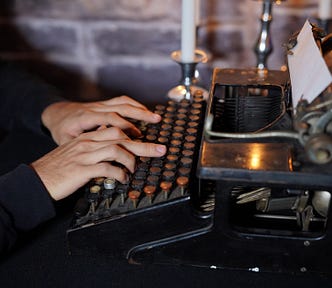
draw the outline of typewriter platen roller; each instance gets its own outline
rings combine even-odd
[[[89,202],[89,213],[77,216],[68,232],[69,245],[72,253],[101,253],[112,256],[125,257],[132,263],[159,263],[193,265],[202,267],[243,269],[252,271],[303,272],[311,271],[328,272],[332,262],[331,247],[330,201],[332,189],[331,162],[327,161],[319,164],[312,161],[301,138],[305,136],[298,128],[289,95],[289,80],[287,72],[250,69],[214,69],[206,110],[201,101],[173,103],[162,112],[163,123],[171,126],[170,135],[175,134],[180,120],[185,131],[180,140],[166,136],[169,151],[164,159],[147,160],[141,159],[140,165],[154,167],[153,161],[159,161],[160,175],[168,171],[169,155],[180,157],[173,161],[173,178],[164,179],[161,175],[155,184],[150,185],[148,177],[153,175],[149,167],[142,185],[133,187],[134,176],[127,192],[115,191],[112,197],[111,209],[105,209],[105,197],[99,196],[96,207]],[[188,166],[181,160],[186,143],[191,143],[192,153],[188,158],[192,160]],[[197,120],[197,134],[190,136],[188,130],[193,118]],[[146,131],[157,129],[156,141],[165,128],[147,127]],[[100,195],[105,194],[105,188],[96,188]],[[131,191],[137,191],[138,198],[129,196]],[[179,140],[174,147],[171,143],[175,140]],[[91,191],[86,194],[87,200],[91,195]],[[181,175],[186,167],[187,175]],[[168,181],[172,188],[166,189]],[[192,113],[199,106],[200,111]],[[119,203],[126,203],[123,208]]]

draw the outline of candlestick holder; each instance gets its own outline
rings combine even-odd
[[[191,100],[197,91],[201,91],[199,93],[203,94],[203,98],[207,99],[208,95],[208,91],[199,85],[199,72],[197,69],[197,65],[200,63],[206,63],[208,59],[207,55],[203,50],[196,49],[195,52],[194,61],[191,63],[183,63],[180,50],[175,51],[171,53],[171,58],[180,65],[181,69],[182,76],[180,81],[178,85],[171,89],[168,93],[168,97],[173,100],[179,101],[183,99]]]
[[[272,8],[274,3],[278,4],[284,0],[262,0],[263,4],[263,8],[260,20],[261,20],[261,30],[254,49],[257,59],[257,69],[267,69],[267,57],[271,54],[273,50],[273,46],[270,33],[270,25],[272,21]]]

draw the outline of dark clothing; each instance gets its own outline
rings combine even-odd
[[[54,216],[55,212],[51,198],[43,184],[32,168],[25,164],[21,164],[14,170],[4,175],[0,176],[0,254],[7,251],[12,247],[16,240],[18,232],[30,230],[38,225]],[[41,121],[41,112],[50,104],[61,100],[50,87],[32,78],[28,75],[14,68],[7,64],[1,63],[0,66],[0,128],[1,132],[7,132],[24,126],[36,133],[44,133]]]

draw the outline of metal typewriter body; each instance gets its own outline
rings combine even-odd
[[[165,198],[159,198],[166,192],[159,188],[153,202],[144,200],[134,209],[123,210],[115,209],[107,216],[88,216],[89,221],[80,223],[84,217],[76,216],[68,233],[69,245],[72,253],[101,253],[112,256],[125,257],[132,263],[158,263],[192,265],[202,267],[243,269],[256,272],[267,271],[298,273],[307,272],[329,272],[332,265],[331,244],[330,200],[332,191],[331,163],[316,164],[309,160],[306,149],[299,140],[299,133],[294,127],[294,113],[289,95],[289,81],[287,72],[275,71],[264,72],[254,69],[214,69],[205,115],[202,107],[196,137],[192,163],[187,186],[176,184],[182,162],[178,161],[172,187]],[[181,104],[170,103],[180,109]],[[185,114],[189,116],[192,108],[189,109]],[[158,181],[159,187],[164,178]]]

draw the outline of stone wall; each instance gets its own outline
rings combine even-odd
[[[32,70],[64,91],[67,98],[79,100],[90,100],[126,94],[148,104],[153,104],[166,97],[167,91],[178,83],[180,76],[180,70],[177,64],[170,59],[170,52],[180,49],[181,19],[181,0],[175,0],[34,0],[0,0],[0,58],[18,62]],[[201,0],[201,22],[198,34],[198,46],[210,54],[209,63],[199,65],[203,83],[208,86],[213,67],[251,67],[256,65],[256,58],[253,50],[260,27],[259,17],[262,9],[262,2],[251,0]],[[274,50],[268,61],[269,68],[278,69],[286,63],[282,45],[291,34],[301,28],[306,18],[313,18],[317,9],[317,0],[289,0],[273,7],[273,21],[271,27]]]

